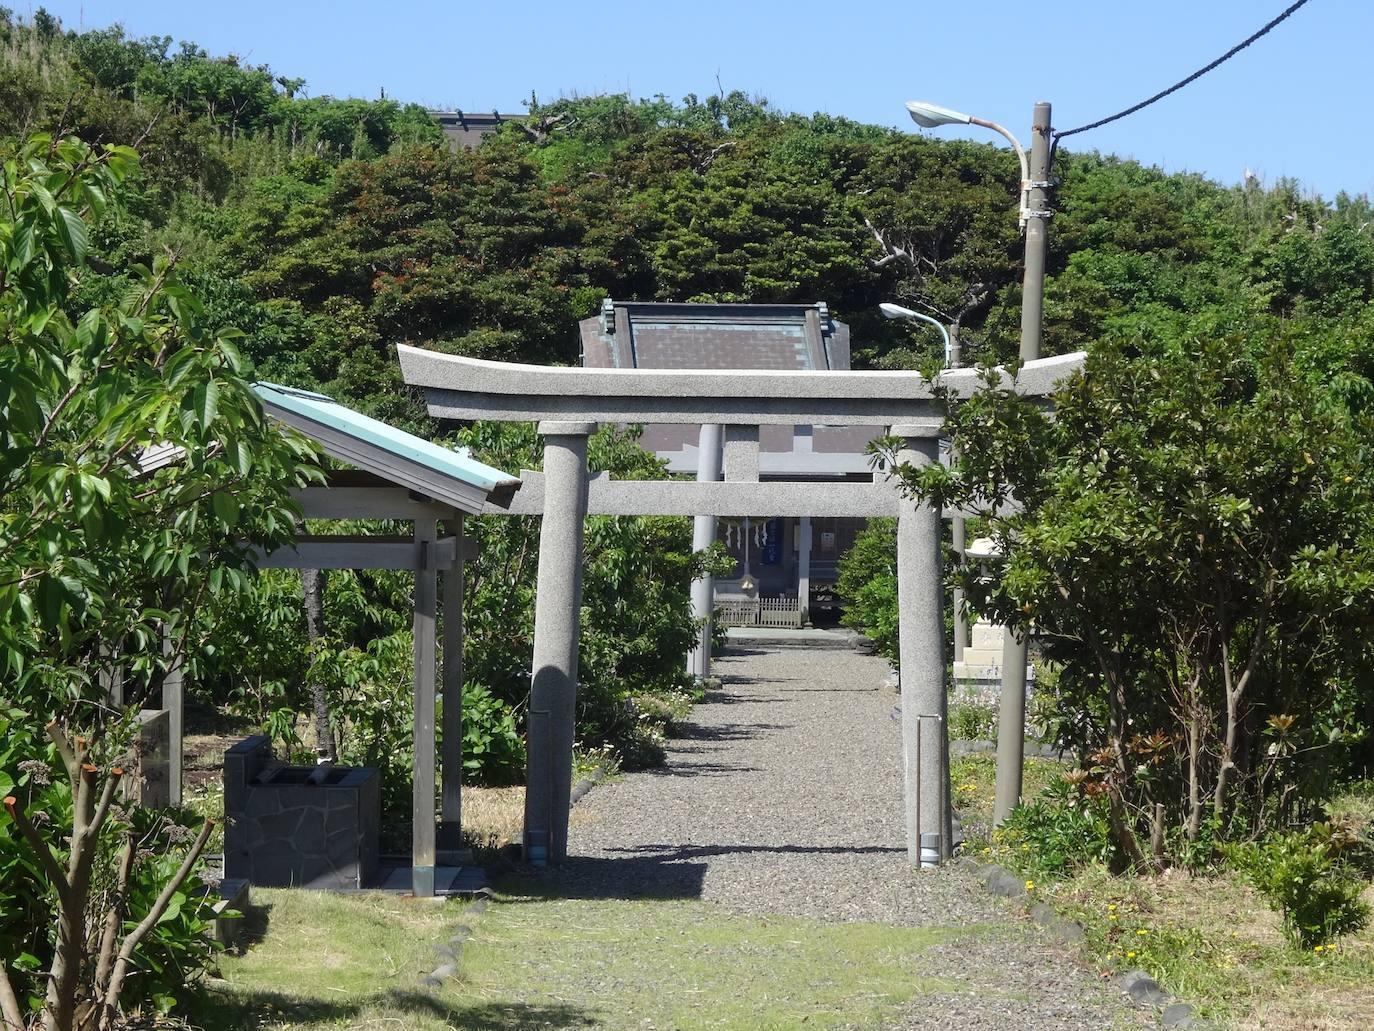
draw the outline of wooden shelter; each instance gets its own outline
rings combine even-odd
[[[405,432],[342,405],[324,395],[267,383],[254,385],[270,417],[315,441],[325,454],[354,468],[329,472],[326,483],[293,492],[304,518],[397,520],[412,523],[412,533],[404,536],[299,534],[292,545],[257,555],[258,568],[337,569],[402,569],[414,571],[413,777],[411,886],[416,896],[435,894],[435,867],[459,865],[461,838],[463,576],[471,542],[463,534],[464,515],[508,507],[521,481],[464,454]],[[170,715],[172,803],[179,803],[182,741],[180,677],[170,677],[162,700]],[[441,799],[436,830],[436,696],[442,696]],[[437,633],[442,573],[442,639]],[[442,670],[436,692],[436,670],[441,652]]]
[[[348,408],[323,395],[265,383],[255,386],[269,415],[315,441],[325,453],[357,470],[331,473],[326,484],[299,489],[295,496],[306,519],[381,519],[410,521],[413,531],[408,537],[299,535],[294,545],[260,557],[259,567],[327,569],[336,568],[407,569],[414,570],[413,639],[414,658],[413,697],[412,890],[416,896],[435,894],[435,866],[456,864],[461,842],[463,576],[470,540],[463,535],[463,518],[490,505],[505,508],[520,485],[519,480],[456,451],[430,442]],[[436,759],[436,654],[442,645],[442,713],[441,800],[437,835],[435,817]],[[435,628],[442,571],[443,640],[439,641]]]

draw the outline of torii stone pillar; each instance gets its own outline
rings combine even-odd
[[[941,554],[942,517],[939,509],[904,496],[899,503],[897,538],[900,679],[903,749],[904,800],[909,862],[920,865],[921,835],[938,834],[940,856],[947,859],[952,853],[952,824],[948,804],[948,767],[943,616],[943,588]],[[938,461],[938,427],[913,424],[893,426],[891,435],[906,438],[897,460],[919,468]]]
[[[566,857],[578,675],[584,524],[588,503],[587,437],[596,430],[596,423],[548,421],[538,423],[538,432],[545,438],[543,472],[545,487],[538,566],[531,693],[528,723],[528,754],[524,844],[526,858],[532,862],[558,862]]]
[[[700,623],[697,645],[688,655],[687,670],[690,675],[700,678],[709,677],[714,601],[714,578],[708,573],[692,583],[691,591],[693,615]],[[697,482],[714,482],[720,479],[722,427],[717,424],[706,424],[699,428]],[[694,519],[693,549],[697,552],[705,551],[715,542],[717,530],[717,518],[712,515],[698,515]]]

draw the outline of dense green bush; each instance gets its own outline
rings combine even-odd
[[[841,623],[862,633],[874,642],[876,652],[895,664],[898,660],[898,637],[896,520],[888,518],[872,519],[856,537],[853,546],[840,557],[836,590],[845,603]]]
[[[1066,876],[1083,867],[1096,863],[1116,865],[1118,853],[1111,839],[1106,800],[1101,794],[1083,790],[1085,784],[1071,776],[1057,779],[1038,797],[1017,806],[994,833],[998,856],[1018,869],[1050,876]]]
[[[174,661],[193,671],[207,649],[205,614],[214,602],[246,590],[250,550],[280,546],[295,524],[288,491],[319,480],[311,448],[269,424],[229,330],[207,330],[202,307],[166,259],[136,272],[118,293],[76,288],[99,275],[87,262],[92,233],[138,160],[131,150],[39,135],[16,144],[0,142],[0,384],[0,539],[0,666],[5,676],[0,761],[5,813],[0,818],[0,873],[6,898],[0,912],[0,1019],[21,1028],[41,1009],[44,1026],[69,1031],[78,1013],[99,1009],[106,1027],[125,1013],[176,1006],[210,960],[203,922],[188,880],[212,828],[206,822],[194,835],[177,814],[124,811],[114,800],[125,770],[132,717],[156,695]],[[181,448],[180,460],[151,471],[140,466],[140,456],[166,444]],[[102,682],[116,669],[122,676],[125,707],[110,706]]]
[[[1275,835],[1263,842],[1232,847],[1227,852],[1269,904],[1282,916],[1286,932],[1295,946],[1306,948],[1329,944],[1342,936],[1359,931],[1369,923],[1370,907],[1360,899],[1367,882],[1348,866],[1341,854],[1341,842],[1330,835],[1329,828],[1315,827],[1303,832]]]
[[[1369,386],[1360,348],[1335,345],[1336,330],[1239,315],[1240,331],[1197,339],[1169,334],[1107,337],[1088,354],[1085,371],[1060,384],[1052,420],[986,368],[987,389],[949,407],[948,427],[961,460],[953,466],[903,470],[910,488],[932,504],[992,511],[1014,497],[1021,511],[991,517],[991,532],[1009,558],[989,575],[967,566],[955,573],[976,608],[1035,636],[1045,658],[1058,666],[1055,731],[1107,796],[1114,840],[1132,865],[1142,867],[1157,804],[1180,839],[1196,843],[1210,814],[1226,836],[1249,837],[1312,819],[1331,779],[1359,770],[1374,699],[1368,662],[1374,630],[1366,615],[1374,597],[1374,483],[1366,454],[1372,419],[1355,385]],[[1349,356],[1321,374],[1298,360],[1317,346]]]

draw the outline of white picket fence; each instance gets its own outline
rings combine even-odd
[[[726,626],[744,626],[796,628],[801,627],[801,613],[797,598],[767,598],[749,599],[735,598],[720,601],[717,605],[719,617]]]

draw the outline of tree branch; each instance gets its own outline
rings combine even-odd
[[[54,744],[63,761],[72,788],[73,798],[76,793],[79,771],[79,764],[64,734],[60,731],[57,721],[54,720],[46,725],[45,729],[50,739]]]
[[[37,857],[46,874],[53,883],[59,895],[64,899],[70,894],[70,887],[67,876],[53,855],[50,848],[29,819],[26,813],[18,806],[17,799],[13,796],[7,796],[3,803],[6,810]]]
[[[101,1022],[103,1027],[112,1027],[123,982],[127,974],[133,952],[165,912],[173,896],[183,883],[203,851],[214,826],[214,820],[206,820],[198,836],[175,875],[169,880],[142,921],[125,939],[120,949],[103,1001],[104,1011]]]
[[[126,833],[125,846],[120,858],[114,893],[109,905],[98,952],[95,987],[98,992],[106,989],[115,958],[118,933],[123,923],[123,914],[137,850],[132,831]]]
[[[124,773],[123,767],[114,767],[107,777],[96,809],[86,829],[86,835],[87,841],[94,839],[98,834],[105,820],[113,800],[114,793]]]
[[[4,1026],[4,1031],[25,1031],[26,1026],[20,1004],[9,977],[4,960],[0,960],[0,1020]]]

